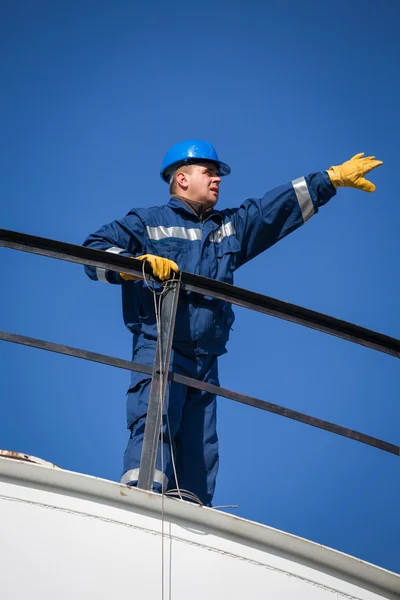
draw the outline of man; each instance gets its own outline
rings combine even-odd
[[[133,209],[123,218],[102,227],[85,241],[86,246],[148,261],[155,277],[164,282],[180,269],[233,284],[234,271],[306,222],[334,195],[338,186],[352,187],[372,193],[376,187],[363,176],[383,162],[358,154],[342,165],[296,179],[267,193],[262,198],[246,200],[240,207],[221,211],[215,210],[222,178],[230,173],[230,166],[220,161],[212,145],[202,140],[190,140],[175,145],[166,153],[160,175],[170,186],[171,199],[166,205]],[[153,490],[166,491],[178,486],[197,495],[203,504],[211,506],[218,466],[218,443],[216,429],[216,399],[214,395],[168,381],[163,420],[163,461],[159,444]],[[171,359],[172,371],[218,385],[217,357],[226,352],[226,345],[234,318],[230,303],[191,292],[181,292],[178,306]],[[90,278],[122,286],[124,323],[133,334],[133,361],[152,366],[154,361],[157,331],[153,297],[145,282],[136,280],[132,276],[98,268],[85,267]],[[124,459],[124,472],[121,482],[133,485],[137,484],[151,378],[145,374],[133,373],[128,393],[127,416],[130,437]]]

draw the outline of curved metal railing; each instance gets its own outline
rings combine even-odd
[[[0,340],[24,345],[96,362],[132,371],[138,371],[152,376],[152,381],[138,486],[147,489],[151,489],[161,415],[159,410],[160,394],[164,394],[167,379],[295,420],[354,440],[393,454],[400,456],[400,446],[370,436],[275,404],[181,375],[169,371],[169,354],[171,350],[176,309],[180,289],[187,290],[210,296],[253,310],[299,324],[367,347],[400,358],[400,340],[330,316],[221,282],[181,271],[179,279],[171,282],[164,297],[161,313],[161,338],[158,342],[160,362],[152,367],[109,356],[8,332],[0,331]],[[0,229],[0,246],[94,267],[98,267],[127,273],[143,279],[143,262],[102,251],[31,235]],[[151,280],[150,270],[145,265],[145,271]]]

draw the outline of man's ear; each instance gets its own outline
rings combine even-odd
[[[187,189],[189,184],[186,172],[180,171],[179,172],[175,174],[175,179],[178,184],[184,189]]]

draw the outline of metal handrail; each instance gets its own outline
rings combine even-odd
[[[325,430],[393,454],[400,456],[400,447],[390,443],[370,436],[308,415],[288,408],[246,395],[212,384],[207,383],[172,372],[168,372],[168,379],[175,382],[233,400],[240,403],[295,420],[302,423]],[[130,371],[134,371],[149,375],[153,374],[153,367],[135,362],[51,342],[8,332],[0,331],[0,340],[10,342],[57,353]]]
[[[367,347],[400,358],[400,340],[367,329],[323,314],[227,284],[182,271],[179,284],[183,289],[218,298],[237,305],[303,325]],[[21,233],[0,229],[0,246],[33,253],[80,264],[109,269],[118,272],[125,272],[143,279],[143,263],[137,260],[93,249]],[[178,374],[169,372],[167,377],[171,380],[277,414],[357,441],[396,455],[400,456],[400,447],[370,436],[293,410]],[[92,352],[7,332],[0,332],[0,340],[26,345],[133,371],[137,371],[155,376],[156,368]],[[145,272],[151,277],[149,269],[145,266]]]
[[[236,305],[296,323],[367,347],[400,358],[400,340],[336,318],[299,306],[243,289],[229,284],[190,273],[181,272],[182,289],[189,291],[193,291],[220,299]],[[143,278],[143,263],[137,260],[106,252],[63,242],[2,229],[0,229],[0,246],[42,255],[71,262],[108,269],[117,272],[123,272]],[[145,272],[151,277],[151,271],[146,267]]]

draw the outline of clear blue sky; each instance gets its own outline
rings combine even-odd
[[[170,2],[3,0],[0,10],[1,142],[1,227],[78,244],[102,224],[124,215],[130,208],[166,203],[169,191],[157,174],[163,155],[170,145],[188,138],[209,139],[233,171],[223,182],[220,207],[234,206],[291,179],[338,164],[360,151],[376,155],[385,164],[370,177],[378,186],[374,195],[343,189],[303,227],[237,272],[236,284],[400,338],[398,265],[400,209],[397,186],[400,130],[399,35],[400,4],[394,0],[320,3],[310,1]],[[236,514],[304,537],[400,572],[400,458],[289,420],[219,399],[221,462],[215,504],[239,504]],[[400,444],[399,363],[396,359],[286,322],[239,309],[228,353],[220,362],[221,385],[319,417]],[[125,394],[129,381],[128,372],[0,342],[0,447],[41,457],[69,469],[118,481],[127,437],[125,426]],[[1,266],[0,329],[122,357],[130,358],[130,336],[122,322],[119,288],[89,281],[80,266],[0,248]]]

